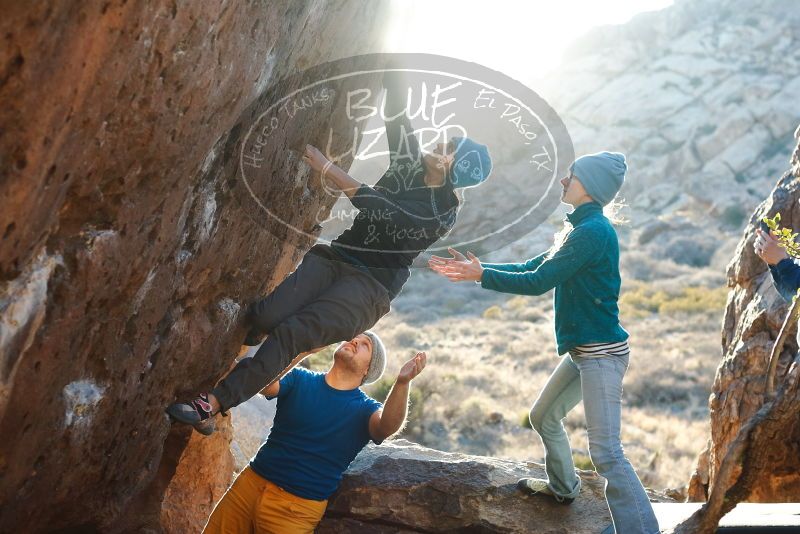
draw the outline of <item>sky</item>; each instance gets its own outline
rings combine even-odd
[[[392,0],[391,22],[385,33],[387,52],[417,52],[434,53],[475,62],[494,69],[521,81],[534,80],[543,76],[559,64],[563,52],[571,42],[594,26],[625,23],[638,13],[661,9],[672,4],[674,0]]]

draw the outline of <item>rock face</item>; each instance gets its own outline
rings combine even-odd
[[[163,499],[160,516],[161,524],[166,532],[177,533],[201,532],[215,506],[229,486],[235,469],[234,460],[230,447],[233,434],[233,429],[229,418],[217,418],[217,431],[208,438],[192,431],[187,445],[180,454],[174,476],[170,480]],[[214,462],[209,462],[208,458],[213,458]]]
[[[755,225],[761,217],[781,212],[782,226],[798,229],[800,224],[800,144],[792,156],[792,168],[779,181],[768,197],[757,209],[728,268],[728,283],[731,288],[722,329],[723,359],[718,369],[710,399],[711,419],[711,436],[708,447],[699,457],[697,469],[690,482],[689,495],[690,500],[704,500],[722,459],[742,424],[762,406],[764,400],[765,378],[770,351],[787,311],[787,305],[777,293],[765,264],[753,252]],[[765,502],[794,502],[800,499],[800,423],[783,429],[784,435],[771,444],[771,471],[761,473],[754,485],[749,500]],[[798,349],[798,342],[791,339],[784,348],[777,374],[778,384]],[[795,131],[795,137],[800,142],[800,127]]]
[[[336,0],[206,3],[121,0],[79,4],[2,2],[0,68],[0,233],[0,465],[0,532],[160,530],[162,519],[175,525],[197,525],[162,502],[165,490],[189,511],[209,504],[224,485],[217,472],[181,467],[196,446],[186,429],[172,428],[162,410],[170,401],[212,386],[230,365],[243,333],[237,322],[242,306],[284,278],[314,237],[293,240],[266,230],[257,209],[236,199],[243,186],[236,178],[238,145],[263,102],[259,98],[278,80],[297,71],[333,59],[378,49],[385,3]],[[257,183],[255,194],[280,206],[284,220],[311,229],[317,211],[331,204],[317,189],[290,186],[300,178],[284,144],[274,143],[263,148],[265,178]],[[292,136],[314,143],[327,117],[321,113],[293,126]],[[197,501],[186,501],[178,488],[168,489],[175,473],[193,480]],[[223,454],[219,468],[230,469],[230,459]]]
[[[330,500],[326,515],[318,529],[319,533],[369,532],[384,534],[406,532],[519,532],[587,534],[597,532],[611,522],[603,494],[604,480],[593,472],[581,471],[582,484],[581,494],[572,505],[565,507],[546,497],[529,497],[516,490],[517,479],[527,476],[545,477],[543,465],[484,457],[439,452],[404,440],[396,440],[377,446],[370,445],[359,454],[346,473],[338,491]]]

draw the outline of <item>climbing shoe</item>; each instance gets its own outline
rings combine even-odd
[[[192,426],[195,430],[205,436],[213,434],[216,430],[215,418],[212,417],[207,419],[203,420],[199,423]]]
[[[554,494],[548,485],[548,479],[527,478],[523,478],[518,481],[518,488],[525,493],[532,495],[548,495],[552,497],[561,504],[568,505],[574,501],[574,498],[564,497]]]
[[[203,393],[192,401],[185,403],[173,403],[165,410],[173,421],[193,426],[195,430],[204,435],[211,435],[215,430],[215,426],[212,411],[212,407],[209,402],[207,394]]]

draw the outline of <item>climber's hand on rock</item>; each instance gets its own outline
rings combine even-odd
[[[307,143],[303,156],[303,160],[315,171],[320,172],[328,169],[324,169],[330,162],[319,149]]]
[[[770,265],[774,265],[786,258],[788,258],[788,254],[784,248],[779,245],[779,241],[772,232],[768,233],[759,228],[756,231],[756,238],[754,244],[755,253],[764,261]]]

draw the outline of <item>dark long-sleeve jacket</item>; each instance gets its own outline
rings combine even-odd
[[[440,187],[429,187],[424,183],[425,171],[422,152],[406,111],[406,92],[400,80],[390,75],[383,79],[387,90],[386,99],[386,131],[390,155],[390,166],[374,186],[362,185],[350,201],[359,210],[353,224],[331,243],[331,247],[346,261],[366,268],[388,291],[391,299],[397,295],[410,275],[410,267],[417,256],[450,231],[455,223],[458,201],[449,182]]]
[[[770,265],[769,268],[775,286],[779,293],[785,300],[790,302],[797,292],[800,287],[800,267],[790,258],[786,258],[774,265]]]

